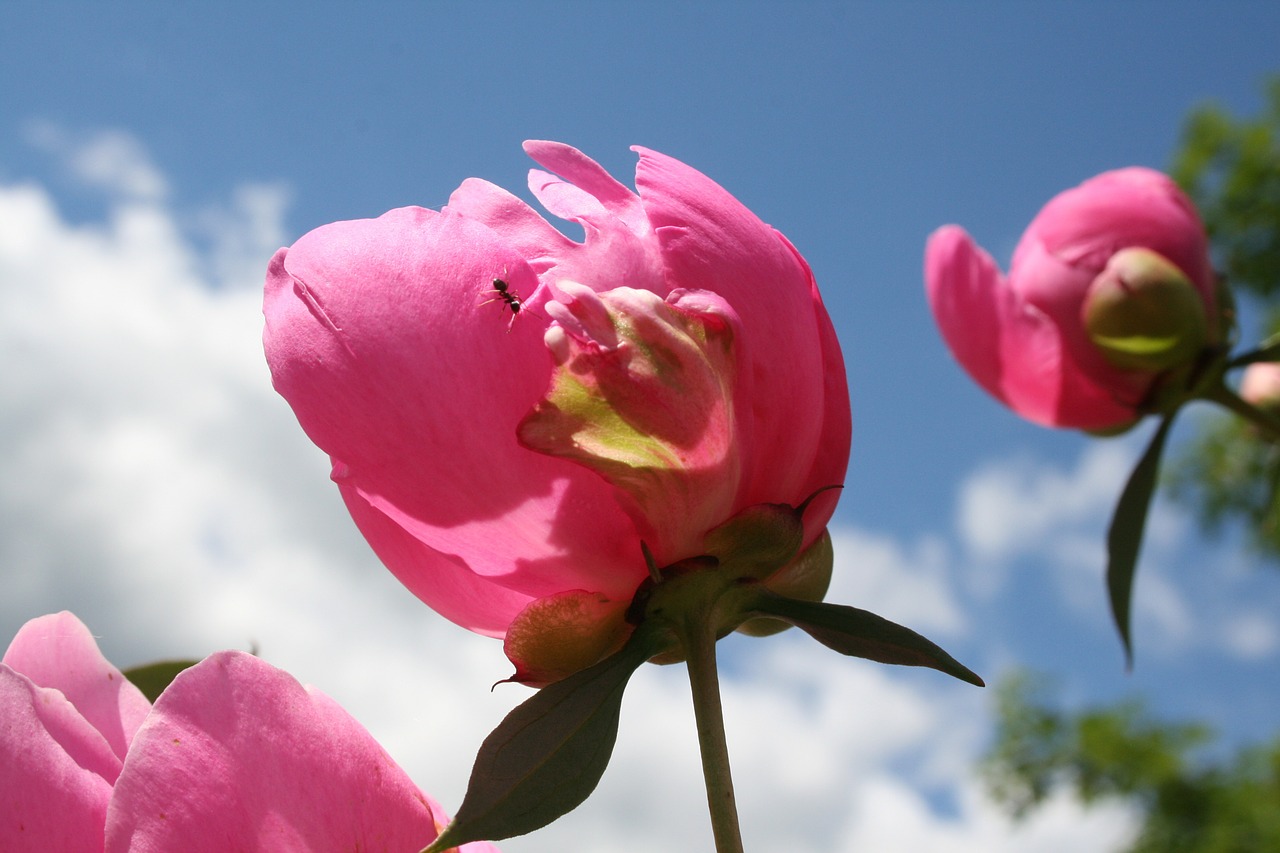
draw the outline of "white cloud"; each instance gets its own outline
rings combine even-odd
[[[283,191],[277,187],[241,187],[228,203],[187,217],[170,206],[165,182],[132,138],[116,132],[75,139],[46,125],[32,132],[76,174],[113,195],[103,222],[69,225],[40,185],[0,186],[0,405],[0,558],[7,593],[0,600],[0,631],[9,636],[32,615],[70,607],[100,636],[105,652],[123,666],[159,655],[201,655],[217,648],[257,646],[266,658],[335,697],[369,728],[424,787],[452,806],[459,803],[476,747],[507,710],[528,693],[521,687],[488,687],[509,672],[499,644],[449,625],[416,602],[376,563],[341,508],[323,456],[308,443],[286,407],[271,390],[259,343],[261,275],[271,251],[282,238]],[[783,637],[727,643],[726,712],[747,838],[754,848],[805,851],[1105,849],[1128,830],[1127,820],[1084,812],[1070,801],[1021,828],[1000,816],[978,791],[969,767],[990,723],[981,692],[934,672],[893,669],[841,658],[794,632]],[[666,851],[710,848],[688,693],[681,669],[645,667],[628,693],[616,758],[596,795],[577,812],[544,831],[502,844],[504,851]],[[865,532],[836,531],[839,565],[833,598],[867,607],[919,630],[964,633],[966,625],[947,579],[949,555],[937,541],[907,546]],[[972,520],[971,540],[997,550],[1019,547],[1031,533],[998,531],[979,507]],[[922,791],[928,789],[956,802],[955,814],[938,814]],[[1044,509],[1021,516],[1043,534],[1055,516]],[[1007,493],[988,487],[983,501],[1009,500]]]
[[[1137,457],[1132,442],[1092,441],[1086,446],[1074,471],[1064,472],[1025,456],[998,460],[982,468],[965,481],[959,499],[957,526],[964,544],[983,562],[999,562],[1027,552],[1049,552],[1062,533],[1082,526],[1103,527]]]
[[[1136,816],[1130,811],[1112,803],[1083,812],[1078,801],[1062,795],[1054,796],[1024,822],[1014,823],[994,806],[970,780],[961,787],[959,814],[955,820],[938,819],[917,792],[887,779],[876,779],[867,784],[855,805],[852,831],[840,845],[841,850],[883,853],[968,853],[973,850],[988,853],[1070,853],[1125,849],[1135,836]]]
[[[1227,621],[1223,630],[1223,642],[1227,650],[1239,657],[1249,659],[1259,659],[1275,653],[1280,646],[1280,628],[1271,614],[1254,611],[1247,611],[1234,616]]]
[[[951,561],[945,545],[937,539],[926,539],[918,543],[909,551],[890,538],[852,528],[832,530],[835,558],[832,585],[826,600],[866,609],[927,635],[934,632],[953,636],[964,632],[965,620],[953,586]]]
[[[955,525],[968,561],[959,574],[968,581],[963,590],[993,604],[1011,589],[1010,572],[1034,572],[1045,589],[1044,602],[1054,599],[1099,630],[1111,631],[1111,617],[1103,582],[1106,564],[1105,535],[1112,513],[1129,474],[1143,450],[1143,437],[1085,441],[1074,465],[1063,466],[1024,456],[990,462],[972,473],[960,487]],[[1158,491],[1149,513],[1133,589],[1132,634],[1144,660],[1174,661],[1192,649],[1222,652],[1240,661],[1256,661],[1280,653],[1280,622],[1272,615],[1280,597],[1272,572],[1263,571],[1243,552],[1238,536],[1213,549],[1193,538],[1197,527],[1184,508],[1165,502]]]
[[[1099,624],[1111,620],[1101,590],[1107,560],[1105,536],[1116,503],[1143,447],[1136,441],[1092,440],[1085,444],[1073,469],[1065,470],[1025,456],[997,461],[978,469],[961,487],[957,513],[957,528],[971,558],[970,587],[977,596],[991,600],[1003,590],[1014,565],[1035,564],[1060,601]],[[1185,517],[1157,499],[1149,512],[1135,585],[1132,619],[1136,631],[1163,654],[1174,654],[1194,638],[1195,620],[1183,590],[1169,578],[1166,567],[1185,540],[1189,525]]]
[[[169,188],[164,176],[151,164],[142,145],[131,135],[118,130],[103,130],[88,134],[72,134],[59,125],[44,121],[32,121],[25,126],[25,137],[30,144],[58,157],[72,176],[84,184],[117,195],[138,200],[160,201],[168,194]]]

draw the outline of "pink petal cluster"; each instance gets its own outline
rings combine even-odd
[[[33,619],[18,632],[0,664],[0,849],[10,853],[61,851],[139,853],[254,851],[277,853],[363,850],[402,853],[425,847],[446,823],[441,807],[420,791],[355,720],[328,698],[253,656],[238,652],[217,653],[179,675],[153,706],[104,658],[84,624],[65,612]],[[495,853],[489,844],[460,847],[466,853]]]
[[[399,208],[376,219],[333,223],[311,232],[272,259],[266,280],[264,346],[276,389],[288,400],[309,437],[332,457],[333,477],[353,518],[380,558],[410,590],[447,618],[484,635],[502,636],[525,609],[573,592],[574,608],[629,600],[647,574],[641,539],[662,565],[699,554],[706,532],[754,503],[799,504],[818,488],[843,482],[851,423],[841,352],[809,268],[792,245],[706,176],[671,158],[640,147],[634,192],[576,149],[553,142],[528,142],[525,151],[548,171],[532,169],[528,187],[549,212],[582,226],[584,241],[571,241],[515,195],[479,179],[464,181],[443,209]],[[663,471],[625,456],[613,430],[608,460],[582,458],[598,424],[574,432],[564,411],[548,401],[522,435],[519,427],[547,396],[555,375],[557,392],[579,400],[605,386],[625,408],[614,411],[636,435],[663,433],[639,455],[668,461]],[[830,492],[806,510],[806,544],[818,539],[835,505]],[[630,394],[617,377],[637,375],[630,353],[655,356]],[[663,345],[642,353],[650,329],[662,326]],[[678,355],[668,359],[667,341],[693,342]],[[620,333],[619,317],[627,318],[630,340]]]
[[[1103,430],[1128,425],[1143,414],[1143,405],[1158,376],[1150,371],[1121,369],[1107,360],[1085,332],[1083,312],[1090,287],[1103,273],[1111,259],[1123,250],[1139,248],[1154,251],[1177,267],[1195,287],[1212,326],[1217,315],[1215,281],[1203,226],[1191,202],[1165,174],[1136,167],[1104,173],[1052,199],[1029,225],[1015,251],[1008,276],[1002,276],[994,261],[959,226],[944,226],[930,237],[926,250],[925,273],[927,292],[934,316],[953,355],[982,387],[1027,419],[1048,426]]]

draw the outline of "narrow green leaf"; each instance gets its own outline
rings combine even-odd
[[[639,626],[623,649],[601,663],[547,686],[513,710],[485,740],[478,753],[465,797],[451,825],[422,853],[436,853],[471,841],[509,838],[539,829],[580,805],[596,787],[610,759],[616,738],[624,689],[634,671],[669,642],[666,634],[654,625]]]
[[[760,614],[781,619],[803,630],[828,647],[843,654],[889,664],[934,668],[976,686],[985,686],[982,679],[938,646],[918,633],[870,612],[848,606],[821,602],[809,602],[779,596],[760,589],[760,598],[754,609]]]
[[[1132,668],[1133,658],[1130,618],[1133,579],[1152,495],[1157,481],[1160,459],[1177,410],[1165,416],[1140,460],[1132,472],[1115,508],[1107,536],[1108,563],[1106,577],[1109,599],[1114,621],[1124,648],[1127,667]]]
[[[150,702],[154,703],[159,696],[180,672],[196,664],[198,660],[176,660],[172,661],[162,661],[136,667],[123,671],[123,675],[141,691]]]

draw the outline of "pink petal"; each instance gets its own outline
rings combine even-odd
[[[68,611],[32,619],[19,629],[2,661],[40,686],[59,690],[75,707],[88,723],[98,730],[118,758],[123,762],[130,741],[152,706],[144,695],[121,674],[102,654],[87,627]]]
[[[532,271],[488,228],[454,212],[401,209],[374,220],[338,223],[315,230],[273,258],[267,282],[265,347],[277,389],[290,403],[310,438],[333,457],[341,488],[357,495],[437,553],[463,556],[473,572],[532,598],[578,586],[619,593],[632,587],[645,570],[632,555],[618,552],[639,548],[628,519],[613,503],[609,488],[588,472],[518,446],[515,425],[544,393],[551,363],[541,341],[545,319],[524,313],[512,320],[508,307],[492,300],[492,279],[501,276],[521,296],[536,287]]]
[[[1091,429],[1118,425],[1134,419],[1134,409],[1111,398],[1065,357],[1059,329],[1045,313],[1026,302],[1005,282],[991,257],[975,245],[967,233],[957,226],[945,226],[930,236],[926,249],[926,288],[933,314],[953,355],[978,384],[1027,419],[1042,425]]]
[[[507,589],[496,580],[475,574],[462,558],[434,550],[372,505],[353,489],[340,488],[341,494],[354,521],[379,558],[404,586],[442,616],[473,631],[487,636],[502,637],[513,618],[532,600],[532,596]]]
[[[243,652],[220,652],[182,673],[158,700],[152,714],[139,732],[116,787],[107,818],[106,850],[136,853],[274,851],[416,851],[434,839],[444,822],[443,815],[356,721],[325,695],[303,687],[289,675]]]
[[[969,235],[957,226],[945,226],[931,234],[926,247],[925,279],[930,306],[943,336],[954,357],[979,385],[1023,416],[1042,424],[1054,424],[1058,405],[1058,375],[1061,359],[1055,330],[1042,313],[1022,304],[1007,287],[991,257],[975,245]],[[1025,341],[1028,349],[1020,352],[1016,343]]]
[[[449,198],[448,209],[487,226],[502,238],[505,245],[512,251],[521,256],[535,273],[540,274],[560,262],[561,258],[575,252],[580,247],[557,230],[539,213],[523,201],[502,188],[478,178],[468,178]],[[538,301],[534,295],[527,292],[524,296],[535,305]]]
[[[822,370],[824,378],[823,399],[820,416],[815,412],[815,419],[820,422],[821,428],[804,487],[807,496],[827,486],[842,484],[849,458],[852,427],[848,386],[841,348],[833,324],[821,301],[816,282],[803,258],[792,248],[793,253],[808,273],[813,297],[815,322],[823,358]],[[839,498],[839,490],[832,490],[818,495],[806,509],[803,519],[806,531],[804,546],[812,544],[825,529]]]
[[[1124,248],[1145,247],[1160,253],[1180,268],[1198,285],[1212,315],[1214,304],[1215,277],[1207,253],[1207,237],[1193,204],[1169,177],[1152,169],[1135,167],[1105,172],[1053,198],[1033,220],[1014,254],[1010,276],[1015,276],[1022,264],[1024,249],[1039,245],[1066,264],[1091,272],[1090,278],[1105,267],[1111,255]],[[1026,292],[1028,298],[1040,305],[1038,297]]]
[[[530,141],[525,143],[525,150],[533,159],[556,174],[531,169],[529,176],[529,188],[550,213],[583,226],[585,240],[569,249],[559,249],[553,266],[549,267],[543,278],[552,282],[574,281],[600,291],[622,286],[648,290],[663,296],[673,287],[666,279],[659,245],[639,197],[592,160],[572,147],[556,142]]]
[[[811,463],[824,436],[828,358],[817,318],[824,314],[807,268],[785,240],[711,179],[675,159],[637,147],[640,158],[635,182],[661,245],[670,287],[709,290],[723,296],[742,320],[737,389],[739,438],[744,449],[742,486],[735,510],[759,502],[801,503],[810,488]],[[827,472],[835,483],[843,478],[842,465],[840,471]],[[837,424],[843,417],[839,398],[835,402]],[[787,462],[778,459],[779,448],[786,448]]]
[[[121,762],[98,730],[56,689],[40,687],[7,665],[0,665],[0,804],[0,849],[10,853],[47,853],[51,851],[100,851],[103,847],[103,827],[113,783],[120,772]]]
[[[588,197],[639,236],[649,233],[649,220],[639,199],[631,189],[618,181],[596,162],[571,146],[559,142],[532,140],[524,142],[524,150],[535,161],[564,178],[584,197]],[[564,216],[588,212],[573,204],[561,208],[553,203],[547,205],[551,212]]]

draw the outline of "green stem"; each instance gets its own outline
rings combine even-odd
[[[1254,363],[1275,361],[1280,358],[1280,338],[1273,336],[1265,341],[1256,349],[1233,358],[1227,363],[1227,367],[1239,367]]]
[[[1249,421],[1268,434],[1272,439],[1280,440],[1280,418],[1245,401],[1224,385],[1219,385],[1205,393],[1205,398],[1221,405]]]
[[[716,664],[714,627],[709,619],[691,616],[679,629],[685,652],[692,691],[696,723],[716,853],[743,853],[743,849],[731,774]]]

